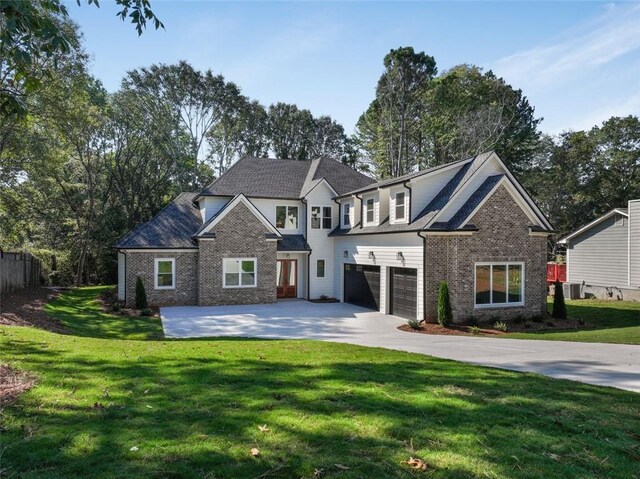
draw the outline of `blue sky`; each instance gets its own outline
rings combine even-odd
[[[382,59],[390,49],[408,45],[435,57],[440,71],[465,62],[490,69],[517,88],[521,88],[544,120],[540,128],[549,133],[588,128],[614,115],[640,114],[640,3],[570,2],[363,2],[238,2],[152,0],[153,9],[165,25],[165,31],[149,29],[139,38],[131,25],[114,17],[117,7],[107,0],[101,0],[101,8],[69,3],[70,14],[84,32],[86,49],[93,57],[92,70],[109,91],[115,91],[127,70],[160,62],[172,63],[184,58],[199,69],[211,69],[238,84],[246,95],[266,105],[278,101],[294,103],[317,114],[328,114],[343,124],[349,133],[374,96],[375,85],[382,70]]]

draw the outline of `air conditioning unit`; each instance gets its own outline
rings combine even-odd
[[[581,287],[580,283],[563,283],[563,292],[565,299],[581,299]]]

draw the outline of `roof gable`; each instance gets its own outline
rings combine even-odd
[[[593,221],[583,226],[577,230],[563,238],[558,241],[562,244],[566,244],[570,240],[580,235],[594,227],[614,215],[619,214],[624,216],[628,218],[629,216],[627,208],[616,208],[599,217]]]
[[[267,230],[277,238],[281,238],[281,234],[247,198],[243,194],[239,194],[223,207],[217,214],[213,216],[196,232],[195,237],[205,237],[210,232],[213,227],[217,224],[239,204],[244,204],[254,216],[260,220]]]

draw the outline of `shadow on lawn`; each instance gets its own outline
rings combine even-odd
[[[11,417],[4,428],[3,468],[19,477],[198,477],[313,477],[315,469],[324,469],[326,477],[417,477],[399,462],[411,456],[423,457],[437,469],[434,477],[460,478],[486,475],[500,477],[630,477],[640,458],[640,442],[629,434],[640,429],[637,394],[432,359],[398,360],[398,352],[375,358],[365,349],[325,345],[321,348],[305,342],[254,341],[248,344],[214,341],[181,344],[150,342],[133,346],[122,343],[123,353],[93,354],[14,339],[10,343],[11,354],[27,369],[41,374],[41,393],[31,392],[6,414]],[[254,446],[263,452],[257,459],[248,454]],[[257,430],[264,423],[271,429],[267,434]],[[294,351],[300,360],[282,359]]]

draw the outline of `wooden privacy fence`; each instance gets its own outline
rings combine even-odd
[[[29,253],[23,253],[3,252],[0,249],[0,294],[4,294],[26,287],[39,285],[42,271],[41,262]]]

